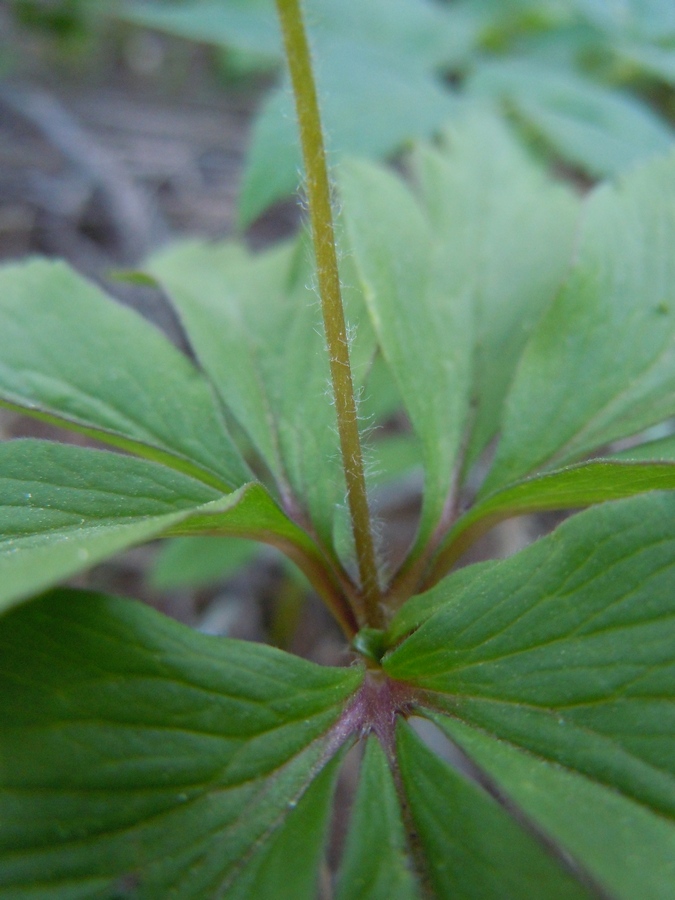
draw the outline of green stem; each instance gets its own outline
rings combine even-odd
[[[344,471],[363,600],[363,609],[359,610],[366,624],[378,628],[382,623],[381,597],[368,502],[344,314],[341,296],[327,168],[318,103],[308,43],[303,21],[299,0],[276,0],[295,98],[306,179],[306,186],[324,326],[330,361],[330,368]]]

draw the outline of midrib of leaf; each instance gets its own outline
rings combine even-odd
[[[283,823],[289,814],[289,810],[294,809],[298,802],[307,791],[311,784],[323,769],[331,763],[333,756],[339,755],[340,749],[332,749],[332,753],[325,747],[323,754],[306,770],[306,780],[286,802],[286,806],[279,814],[276,820],[270,823],[268,827],[255,844],[249,846],[236,865],[232,872],[228,874],[219,887],[219,891],[226,891],[229,885],[233,883],[237,875],[259,848]],[[273,785],[267,779],[260,793],[263,797],[270,792]],[[253,811],[250,804],[247,808],[247,814],[252,816]],[[239,821],[235,827],[241,827]]]

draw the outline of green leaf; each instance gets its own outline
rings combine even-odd
[[[364,387],[363,395],[360,399],[359,412],[368,422],[370,427],[378,427],[386,424],[400,413],[402,402],[395,382],[392,377],[388,366],[379,349],[369,367]],[[358,271],[354,265],[355,274],[358,281]]]
[[[377,739],[371,736],[367,742],[359,779],[359,784],[350,821],[346,845],[339,874],[336,900],[416,900],[419,896],[409,855],[409,849],[396,790],[386,757]]]
[[[430,135],[457,107],[451,92],[435,75],[439,67],[459,64],[473,48],[477,34],[474,16],[422,0],[312,0],[307,5],[307,18],[316,55],[317,75],[322,103],[322,114],[329,143],[338,153],[387,156],[411,139]],[[278,29],[271,0],[253,2],[204,0],[177,6],[171,3],[133,3],[112,10],[112,15],[192,39],[249,52],[261,52],[270,62],[282,59]],[[295,192],[302,163],[296,136],[295,115],[287,85],[270,96],[255,127],[240,199],[239,217],[244,226],[254,220],[269,204]]]
[[[450,13],[425,0],[342,0],[337,4],[330,0],[310,0],[307,4],[309,26],[320,40],[358,37],[360,42],[367,46],[388,48],[407,59],[429,67],[453,61],[463,56],[474,37],[471,16]],[[272,0],[230,0],[225,4],[216,0],[192,0],[188,3],[152,2],[129,2],[106,11],[109,15],[192,40],[219,44],[228,48],[265,54],[271,59],[282,61],[281,42]]]
[[[616,900],[670,900],[675,879],[675,828],[663,818],[643,808],[608,788],[523,752],[478,730],[445,716],[434,716],[434,721],[499,784],[499,789],[517,803],[523,812],[558,843],[565,846],[595,878],[603,882]]]
[[[329,762],[349,735],[338,720],[362,678],[361,670],[324,668],[264,646],[201,635],[139,604],[85,593],[57,591],[5,617],[0,626],[0,718],[4,723],[0,738],[0,897],[66,900],[130,893],[139,900],[170,896],[180,900],[201,900],[205,897],[276,896],[292,899],[313,896],[335,769]],[[306,853],[291,852],[301,833]]]
[[[367,447],[369,482],[374,486],[384,486],[410,473],[421,466],[421,456],[419,442],[413,434],[401,434],[385,435],[381,437],[376,436],[371,445]]]
[[[572,9],[566,16],[561,5],[558,5],[558,15],[554,12],[552,18],[556,20],[539,26],[528,27],[528,21],[514,27],[506,23],[506,28],[501,39],[505,42],[504,46],[512,55],[544,65],[549,71],[553,69],[559,72],[586,74],[589,69],[587,61],[594,60],[592,75],[599,74],[595,70],[599,60],[605,60],[608,54],[607,37],[589,23],[580,20]],[[490,44],[499,51],[495,43],[495,37],[490,37]],[[531,14],[525,13],[531,23]],[[501,55],[504,59],[503,49]]]
[[[385,643],[390,648],[419,627],[447,604],[448,591],[470,597],[475,586],[481,584],[481,580],[487,571],[499,564],[499,560],[489,560],[460,568],[438,585],[423,593],[412,597],[403,604],[392,620],[385,636]]]
[[[457,99],[435,79],[416,65],[407,65],[405,57],[392,51],[364,47],[355,40],[342,39],[317,43],[317,81],[322,104],[322,119],[331,160],[336,163],[346,156],[353,155],[378,158],[388,156],[416,137],[429,137],[442,124],[457,113]],[[285,82],[267,100],[254,127],[251,147],[241,189],[239,216],[242,225],[248,225],[272,203],[290,195],[297,189],[302,166],[295,115],[289,85]]]
[[[355,635],[352,641],[352,647],[363,656],[378,663],[388,648],[385,639],[385,632],[381,629],[364,627]]]
[[[462,297],[474,309],[476,350],[474,355],[472,433],[467,452],[469,466],[498,430],[503,402],[519,358],[530,333],[559,288],[572,257],[572,244],[579,205],[569,190],[555,183],[528,157],[497,116],[474,110],[444,132],[442,151],[420,146],[416,154],[414,169],[437,241],[441,242],[446,266],[445,294]]]
[[[249,900],[253,897],[273,897],[282,900],[294,900],[315,897],[319,880],[319,866],[323,858],[332,809],[331,805],[340,757],[327,764],[313,780],[281,828],[275,822],[276,828],[268,842],[269,846],[256,854],[257,858],[237,878],[236,883],[227,887],[227,900]],[[302,864],[298,866],[295,861],[298,847],[302,848]]]
[[[428,0],[340,0],[339,4],[331,0],[310,0],[307,4],[309,27],[319,45],[318,54],[328,39],[357,40],[365,49],[385,51],[399,58],[402,64],[429,70],[457,63],[464,58],[476,39],[476,31],[471,15],[442,7]]]
[[[186,357],[168,342],[155,328],[132,311],[110,300],[96,287],[62,263],[34,260],[0,268],[0,403],[165,464],[225,491],[250,480],[250,474],[228,435],[210,388]]]
[[[277,397],[270,397],[272,373],[279,369],[293,313],[286,295],[293,262],[293,248],[288,244],[253,258],[242,245],[230,242],[219,244],[191,241],[162,250],[146,263],[146,268],[163,286],[180,316],[196,354],[224,400],[278,481],[283,481],[283,463],[280,456],[279,438],[270,409]]]
[[[272,0],[227,0],[227,4],[219,0],[192,0],[192,2],[128,2],[103,11],[118,18],[143,26],[160,30],[190,40],[222,45],[262,55],[268,58],[269,65],[274,65],[281,61],[281,41]]]
[[[594,83],[568,71],[552,71],[549,66],[531,61],[512,59],[482,64],[471,79],[467,89],[475,95],[502,99],[528,124],[550,144],[560,156],[594,176],[613,175],[656,154],[664,153],[673,146],[675,134],[668,124],[644,104],[628,95]]]
[[[454,592],[452,575],[435,590],[446,590],[447,603],[383,661],[387,673],[433,693],[434,706],[540,757],[586,777],[671,822],[675,821],[675,737],[673,645],[675,641],[675,495],[656,493],[598,506],[565,521],[555,532],[510,559],[494,563],[464,591]]]
[[[282,512],[264,487],[255,481],[193,512],[190,516],[171,528],[171,533],[179,534],[210,533],[217,535],[241,536],[257,540],[264,540],[268,537],[271,544],[277,537],[281,545],[284,541],[297,543],[301,547],[308,549],[314,545],[305,532],[301,529]]]
[[[675,464],[670,462],[661,463],[597,460],[522,481],[495,493],[474,505],[452,528],[441,545],[432,567],[439,577],[480,536],[504,519],[539,511],[573,509],[656,490],[675,490]],[[645,460],[653,458],[645,453]],[[429,581],[436,580],[432,574]]]
[[[434,240],[434,233],[418,202],[399,178],[369,163],[351,161],[340,168],[340,187],[348,236],[372,320],[385,358],[395,379],[414,430],[421,442],[425,471],[425,493],[418,545],[427,538],[439,519],[452,484],[468,408],[471,355],[471,314],[464,296],[448,296],[442,284],[446,269],[441,246]]]
[[[643,44],[635,44],[620,47],[618,51],[621,59],[637,66],[642,72],[655,77],[669,85],[675,85],[675,50],[671,47],[666,48],[655,45]]]
[[[624,0],[619,4],[600,2],[596,0],[574,0],[574,5],[593,23],[611,34],[633,34],[658,40],[666,40],[675,38],[675,9],[669,0]]]
[[[199,587],[225,579],[252,560],[259,553],[259,549],[254,542],[232,538],[226,538],[201,536],[178,538],[168,541],[164,544],[155,560],[150,576],[150,582],[155,589],[162,590],[183,587]]]
[[[564,900],[588,900],[597,894],[581,885],[568,868],[528,831],[519,824],[487,792],[434,755],[405,723],[399,723],[397,735],[398,760],[403,783],[420,844],[428,865],[428,876],[437,897],[478,898],[485,900]]]
[[[675,413],[675,255],[669,251],[675,239],[675,154],[638,169],[614,185],[605,185],[594,192],[587,203],[576,264],[561,292],[537,328],[522,358],[506,407],[502,437],[484,493],[540,468],[558,467],[576,459],[617,438],[635,434]]]
[[[190,511],[218,498],[219,493],[202,483],[155,463],[103,451],[90,450],[48,442],[20,440],[0,444],[0,508],[1,512],[0,559],[0,609],[94,564],[133,544],[147,540],[184,518]]]
[[[230,534],[262,540],[277,545],[298,562],[311,578],[321,573],[320,554],[308,536],[284,515],[260,484],[251,484],[226,496],[196,480],[155,463],[117,454],[42,441],[18,440],[0,444],[0,509],[3,515],[0,536],[0,609],[94,564],[130,546],[165,533],[193,533]]]
[[[148,264],[148,269],[165,287],[177,309],[201,364],[211,377],[222,398],[247,433],[275,479],[284,505],[296,511],[302,509],[312,520],[325,544],[330,547],[336,507],[343,503],[345,492],[334,407],[328,400],[329,370],[320,312],[315,296],[308,286],[313,276],[302,241],[253,256],[237,243],[212,245],[201,242],[182,243],[155,256]],[[368,328],[360,330],[354,346],[357,385],[363,377],[365,361],[373,355],[373,339]],[[355,289],[346,291],[347,316],[351,318],[361,302]]]
[[[643,461],[647,462],[656,461],[675,461],[675,435],[671,435],[636,445],[613,454],[613,458],[629,461]]]

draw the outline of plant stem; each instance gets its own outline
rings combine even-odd
[[[364,472],[357,413],[340,285],[326,159],[317,96],[308,43],[299,0],[276,0],[295,98],[306,180],[312,236],[316,260],[318,282],[336,411],[342,458],[360,579],[363,609],[359,610],[366,624],[376,628],[382,625],[381,598]]]

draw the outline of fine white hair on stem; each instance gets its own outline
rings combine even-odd
[[[381,600],[362,462],[359,429],[354,400],[351,370],[345,331],[344,310],[340,290],[327,161],[311,53],[299,0],[277,0],[277,8],[295,99],[301,149],[306,173],[317,273],[320,281],[322,306],[335,396],[340,448],[354,536],[365,621],[377,628],[383,620]]]
[[[348,347],[351,353],[357,336],[358,328],[357,323],[347,322],[346,325],[346,335]]]
[[[299,167],[296,171],[297,181],[297,190],[296,194],[298,205],[303,215],[303,224],[307,224],[310,210],[309,205],[309,200],[306,177],[305,173],[303,168]]]
[[[332,382],[329,376],[326,380],[326,383],[324,391],[324,395],[329,401],[331,406],[335,407],[335,401],[334,390]],[[339,442],[339,435],[337,425],[335,425],[330,427],[334,432]]]
[[[342,198],[336,183],[330,176],[330,170],[329,173],[329,180],[330,202],[334,217],[336,221],[335,227],[336,233],[339,229],[338,222],[342,216],[343,206]]]

